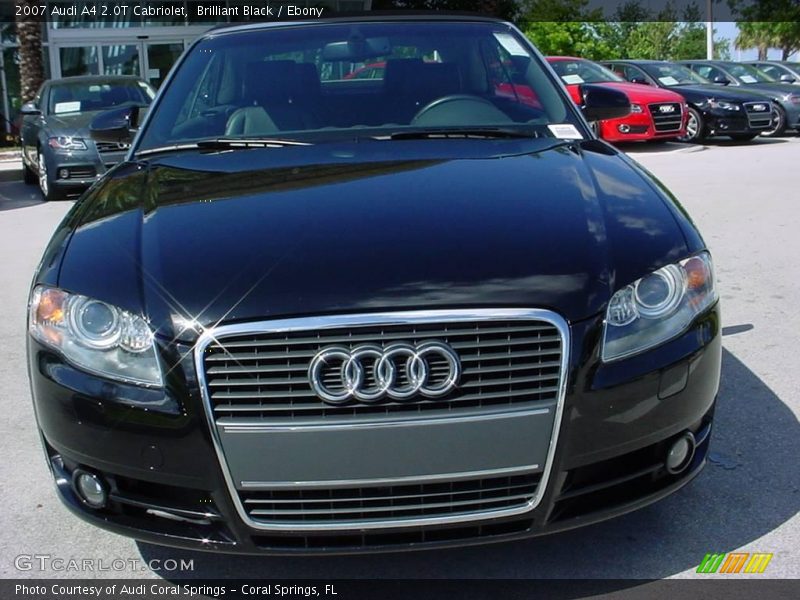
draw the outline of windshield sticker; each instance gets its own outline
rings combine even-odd
[[[677,79],[671,76],[667,76],[663,77],[659,77],[659,80],[662,84],[670,86],[672,85],[676,85],[679,83]]]
[[[742,82],[747,83],[757,83],[757,79],[754,77],[750,75],[742,75],[740,78]]]
[[[552,125],[548,125],[548,128],[555,137],[559,139],[583,139],[583,135],[578,131],[576,127],[571,124],[556,124]]]
[[[562,76],[563,81],[568,84],[579,84],[584,83],[584,79],[580,75],[574,74],[571,74]]]
[[[528,52],[511,34],[505,33],[495,33],[494,36],[497,40],[510,55],[515,56],[528,56]]]
[[[79,112],[81,107],[81,101],[71,101],[67,102],[56,103],[54,107],[54,112],[55,114],[75,112]]]

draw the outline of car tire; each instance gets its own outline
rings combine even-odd
[[[744,142],[750,141],[756,138],[759,134],[732,134],[729,136],[733,141]]]
[[[678,138],[678,141],[692,143],[698,143],[703,141],[706,138],[705,127],[702,116],[696,109],[689,107],[688,110],[689,117],[687,122],[686,135]]]
[[[25,184],[30,185],[37,183],[38,179],[37,174],[27,165],[23,162],[23,180]]]
[[[782,135],[786,130],[787,118],[784,109],[778,105],[774,105],[773,110],[774,117],[773,118],[773,123],[769,130],[759,133],[763,137],[776,137]]]
[[[50,201],[62,199],[64,194],[57,190],[54,184],[53,180],[48,171],[45,157],[41,150],[37,153],[38,169],[38,183],[42,196],[45,201]]]

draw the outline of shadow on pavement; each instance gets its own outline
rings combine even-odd
[[[30,186],[20,182],[4,182],[0,184],[0,212],[4,211],[30,207],[44,204],[41,194],[36,186]]]
[[[790,409],[751,371],[728,351],[724,351],[722,380],[708,466],[694,482],[663,501],[615,520],[572,531],[523,541],[478,547],[358,556],[286,557],[235,556],[188,551],[138,543],[143,559],[194,559],[194,571],[177,575],[181,578],[312,578],[316,579],[405,578],[595,578],[621,579],[664,578],[695,568],[707,552],[728,552],[761,538],[794,516],[800,507],[800,424]],[[620,590],[638,584],[631,580],[616,582]],[[794,558],[776,555],[773,564]],[[768,553],[771,548],[757,548]]]

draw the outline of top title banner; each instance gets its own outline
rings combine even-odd
[[[518,22],[535,21],[776,21],[800,22],[800,0],[509,0],[505,1],[469,0],[173,0],[0,0],[0,21],[12,21],[21,18],[60,23],[62,27],[86,26],[88,22],[96,22],[101,26],[108,24],[146,25],[151,24],[174,25],[248,21],[313,19],[338,16],[346,12],[387,11],[402,13],[408,11],[454,11],[489,14]]]

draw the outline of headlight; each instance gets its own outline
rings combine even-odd
[[[49,137],[48,142],[49,146],[57,150],[67,150],[71,151],[80,150],[87,150],[87,147],[83,139],[79,138],[75,138],[68,136],[58,136],[54,137]]]
[[[790,94],[785,98],[793,104],[800,104],[800,95],[796,94]]]
[[[643,109],[641,105],[632,103],[631,106],[631,113],[642,113]]]
[[[740,111],[741,109],[740,105],[733,103],[725,101],[719,101],[713,100],[710,102],[711,108],[724,110],[729,111]]]
[[[633,355],[660,344],[682,333],[697,315],[714,303],[717,299],[712,262],[708,253],[704,252],[677,263],[666,266],[626,286],[614,294],[609,303],[604,324],[603,343],[601,353],[602,360],[608,362]]]
[[[105,377],[142,385],[162,386],[162,377],[158,362],[153,334],[148,324],[140,317],[101,301],[49,287],[39,286],[34,289],[30,302],[29,329],[32,336],[44,344],[60,352],[67,360],[88,371]]]

